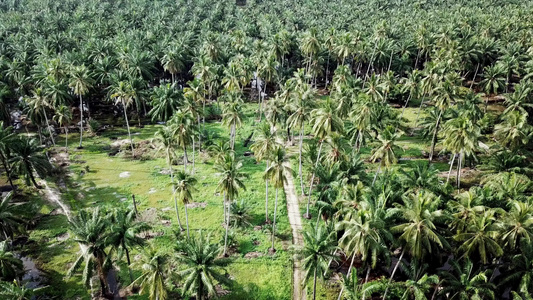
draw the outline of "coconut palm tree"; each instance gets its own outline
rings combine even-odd
[[[0,278],[5,281],[12,281],[18,279],[24,272],[24,267],[22,261],[18,258],[16,256],[10,249],[8,241],[2,241],[0,244]]]
[[[133,278],[130,266],[131,265],[130,250],[134,247],[141,247],[145,245],[145,240],[138,236],[139,233],[146,231],[150,228],[146,223],[136,220],[136,214],[135,210],[126,211],[120,210],[115,210],[110,215],[109,223],[111,224],[106,243],[111,246],[118,252],[118,260],[122,258],[124,252],[126,256],[128,268],[131,283],[133,282]]]
[[[13,173],[19,175],[24,175],[27,185],[30,185],[30,181],[36,188],[40,188],[35,179],[34,172],[40,177],[43,178],[51,172],[52,166],[47,158],[43,153],[43,148],[36,140],[20,136],[18,141],[12,144],[11,151],[12,149],[12,154],[10,161]]]
[[[531,126],[527,122],[527,114],[518,111],[514,111],[503,115],[503,122],[495,126],[494,131],[494,136],[504,147],[508,147],[510,150],[515,151],[521,146],[527,144],[532,135],[533,131]]]
[[[279,146],[275,149],[274,149],[270,158],[271,160],[271,164],[265,172],[265,178],[269,178],[276,191],[276,192],[273,223],[271,237],[272,235],[272,244],[271,251],[275,252],[274,240],[276,227],[276,222],[278,198],[278,192],[280,188],[282,189],[287,180],[286,176],[287,172],[292,172],[291,168],[287,164],[286,150],[281,146]]]
[[[533,291],[532,285],[533,277],[533,248],[531,244],[526,244],[521,250],[519,254],[513,255],[510,259],[510,267],[507,274],[505,278],[501,281],[500,286],[505,287],[511,284],[518,287],[518,292],[514,292],[523,296],[529,296],[529,298],[524,298],[525,300],[529,300]],[[515,299],[523,299],[521,297]]]
[[[170,271],[169,266],[169,256],[156,250],[153,247],[145,248],[145,249],[139,261],[134,264],[142,267],[142,273],[131,285],[135,285],[140,287],[139,294],[148,294],[148,300],[164,300],[168,299],[168,289],[165,282],[166,277],[168,276]]]
[[[252,145],[250,149],[254,152],[254,155],[258,161],[266,159],[266,169],[270,168],[269,167],[269,161],[270,155],[277,147],[281,145],[281,141],[278,135],[278,132],[275,127],[264,121],[258,128],[256,132],[256,136]],[[268,178],[265,178],[265,222],[268,223],[269,222],[268,215]]]
[[[79,97],[80,105],[79,104],[80,116],[80,141],[79,148],[82,148],[83,132],[83,128],[84,124],[83,115],[84,111],[83,98],[94,85],[95,83],[94,78],[93,80],[92,75],[87,67],[83,65],[79,66],[73,66],[70,70],[69,75],[70,77],[69,82],[69,86],[73,91],[73,93]],[[89,115],[90,117],[90,110]]]
[[[315,170],[320,159],[323,143],[333,132],[342,133],[343,131],[344,125],[337,113],[335,104],[328,98],[322,107],[314,109],[311,113],[311,124],[313,125],[312,130],[315,137],[319,139],[320,146],[318,152],[315,164]],[[306,210],[306,215],[303,217],[310,218],[309,208],[314,180],[315,175],[313,171],[311,179]]]
[[[148,114],[152,117],[152,121],[161,120],[166,122],[171,119],[172,115],[181,107],[183,100],[183,96],[182,91],[178,89],[174,86],[167,83],[168,84],[162,84],[153,88],[151,98],[151,104],[152,108]]]
[[[472,156],[479,146],[478,139],[481,135],[479,127],[474,123],[467,116],[463,115],[451,120],[447,121],[444,126],[443,134],[445,138],[442,142],[444,151],[451,151],[454,155],[450,165],[450,171],[448,175],[448,180],[453,166],[453,161],[457,155],[459,157],[457,173],[457,187],[460,188],[460,179],[463,160],[465,156]]]
[[[223,114],[222,116],[223,120],[223,124],[230,127],[230,141],[231,149],[234,150],[235,141],[236,135],[236,129],[242,125],[242,101],[241,94],[237,92],[227,92],[225,99],[226,101],[223,106]]]
[[[112,86],[110,92],[110,98],[115,100],[115,105],[121,105],[124,112],[124,115],[128,132],[128,136],[130,140],[131,149],[133,158],[135,158],[135,155],[133,141],[131,135],[130,127],[128,119],[127,109],[133,102],[133,91],[129,82],[121,81]]]
[[[19,141],[16,136],[11,126],[4,126],[4,122],[0,120],[0,160],[5,171],[9,182],[12,189],[14,190],[15,188],[12,181],[12,167],[9,161],[13,145]]]
[[[191,175],[185,172],[179,171],[176,175],[175,180],[176,178],[176,191],[178,195],[179,200],[183,202],[185,209],[186,220],[187,232],[187,238],[190,238],[189,231],[188,213],[187,206],[193,199],[192,193],[198,191],[195,187],[196,183],[197,183],[197,179]]]
[[[180,109],[181,110],[176,111],[169,122],[170,127],[172,131],[172,135],[175,140],[175,146],[180,148],[184,150],[183,157],[183,162],[184,170],[187,171],[188,158],[187,151],[187,147],[193,143],[194,125],[194,118],[190,112],[186,112]]]
[[[503,251],[496,239],[499,233],[497,225],[495,222],[495,211],[491,209],[486,209],[483,213],[476,215],[467,226],[465,231],[454,236],[454,239],[460,243],[458,249],[459,253],[463,253],[462,257],[470,257],[476,253],[483,264],[487,264],[493,257],[499,257],[503,255]]]
[[[441,273],[441,277],[443,278],[442,286],[444,287],[440,292],[441,295],[446,295],[447,299],[455,300],[464,299],[495,299],[494,291],[495,285],[489,282],[490,270],[481,271],[475,269],[474,264],[468,259],[464,259],[461,264],[457,261],[453,260],[449,262],[452,267],[451,272],[446,271]]]
[[[194,294],[196,299],[203,300],[216,295],[215,286],[215,280],[226,285],[230,281],[219,271],[225,266],[226,262],[218,258],[221,251],[220,247],[216,244],[210,243],[210,236],[205,237],[201,231],[199,235],[188,240],[177,248],[177,261],[186,266],[185,270],[179,272],[179,274],[184,280],[182,292],[183,291],[184,295],[188,293]]]
[[[333,253],[336,249],[334,237],[334,232],[329,232],[323,224],[317,227],[311,226],[303,232],[304,246],[301,252],[303,259],[303,267],[305,271],[304,285],[313,277],[313,299],[316,299],[316,283],[319,276],[322,280],[329,267],[329,260],[336,258]]]
[[[26,100],[27,103],[31,110],[35,112],[44,116],[46,122],[47,130],[54,146],[55,146],[55,142],[53,134],[51,131],[46,109],[49,108],[49,109],[53,108],[53,104],[49,101],[50,99],[46,96],[44,92],[40,87],[32,91],[32,96]]]
[[[226,154],[223,160],[215,165],[215,169],[220,177],[217,188],[217,191],[222,191],[224,194],[223,204],[224,212],[224,222],[226,226],[224,248],[224,256],[226,256],[227,250],[227,242],[228,230],[230,226],[230,213],[229,208],[226,214],[227,202],[232,202],[238,195],[240,189],[247,190],[243,180],[247,175],[239,170],[242,168],[242,162],[236,159],[233,154]]]
[[[378,147],[374,149],[372,155],[370,159],[374,163],[379,160],[379,165],[373,180],[372,185],[374,184],[378,174],[380,173],[382,167],[389,167],[394,164],[396,164],[398,160],[398,156],[397,154],[401,149],[395,144],[397,139],[401,136],[402,132],[398,131],[398,132],[391,126],[387,126],[383,132],[378,135],[378,140],[382,143]]]
[[[69,223],[69,227],[74,236],[74,240],[80,244],[80,254],[67,273],[70,276],[79,269],[82,264],[84,265],[83,272],[83,283],[88,286],[93,274],[96,268],[101,287],[101,293],[103,297],[108,293],[107,272],[105,265],[108,258],[105,249],[107,246],[107,234],[106,230],[109,225],[107,217],[97,208],[91,211],[85,210],[81,210],[78,215],[73,218]]]
[[[31,300],[36,298],[38,291],[46,287],[32,289],[27,287],[19,282],[15,280],[12,282],[0,282],[0,295],[2,298],[14,300]]]
[[[403,271],[407,274],[408,278],[404,283],[405,289],[402,299],[427,300],[426,295],[436,286],[440,283],[439,277],[435,274],[431,275],[428,274],[428,265],[424,264],[420,265],[419,261],[413,260],[409,266],[402,265]]]
[[[178,225],[181,231],[183,231],[183,228],[181,224],[177,202],[175,181],[174,180],[174,174],[172,164],[173,166],[173,161],[176,157],[175,147],[177,147],[176,140],[174,134],[174,130],[171,125],[160,128],[155,134],[155,138],[163,145],[161,146],[165,152],[165,156],[171,177],[172,195],[174,202]]]
[[[53,118],[59,125],[64,127],[65,131],[65,147],[67,154],[68,152],[68,125],[72,119],[72,114],[69,107],[64,105],[63,105],[58,108],[57,109]]]
[[[509,204],[511,207],[509,211],[503,214],[501,218],[498,223],[499,230],[500,228],[499,238],[503,243],[503,248],[507,248],[511,250],[515,250],[518,247],[522,249],[530,245],[533,239],[533,204],[529,202],[523,202],[514,200]]]
[[[400,215],[400,224],[391,227],[392,232],[400,233],[399,240],[402,244],[402,251],[397,263],[392,272],[387,289],[385,291],[383,298],[385,299],[393,278],[399,265],[403,258],[403,255],[407,252],[414,258],[421,260],[428,254],[432,254],[443,248],[447,247],[448,243],[440,234],[437,229],[437,224],[443,213],[439,208],[440,199],[432,194],[422,191],[411,194],[402,198],[403,204],[399,205],[395,209]]]
[[[180,46],[174,43],[169,45],[165,52],[165,53],[161,59],[161,63],[165,71],[169,72],[172,77],[172,85],[176,82],[175,78],[176,74],[182,72],[185,67],[184,58],[184,50]]]
[[[12,239],[15,233],[19,233],[21,230],[21,225],[24,223],[16,209],[16,205],[11,202],[13,193],[11,192],[3,197],[0,203],[0,234],[2,240]]]

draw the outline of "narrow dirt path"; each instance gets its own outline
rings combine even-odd
[[[293,244],[299,246],[303,246],[303,238],[301,233],[302,229],[302,221],[299,206],[298,196],[297,196],[292,173],[288,172],[285,174],[287,181],[284,185],[284,189],[287,202],[288,217],[292,230]],[[301,263],[295,256],[294,260],[293,271],[293,300],[306,300],[306,293],[305,289],[302,289],[302,284],[304,277],[304,273],[301,267]]]

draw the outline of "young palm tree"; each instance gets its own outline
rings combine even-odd
[[[179,171],[176,175],[176,191],[178,195],[179,200],[183,202],[185,209],[186,220],[187,234],[187,238],[190,238],[189,229],[188,213],[187,206],[193,199],[192,193],[198,191],[195,187],[196,183],[197,183],[197,179],[191,175],[185,172]]]
[[[184,278],[183,293],[187,293],[194,294],[196,299],[203,300],[216,295],[215,286],[215,280],[221,283],[229,283],[228,279],[220,273],[219,269],[225,266],[225,262],[218,258],[221,248],[216,244],[211,244],[209,236],[205,237],[201,232],[198,236],[187,240],[186,242],[178,247],[177,261],[186,266],[185,270],[178,272]]]
[[[337,258],[332,254],[336,249],[334,237],[334,232],[328,232],[327,228],[323,225],[321,225],[317,228],[311,226],[305,231],[303,232],[304,246],[300,253],[303,257],[303,267],[306,272],[304,283],[305,284],[313,277],[313,299],[316,299],[316,288],[317,278],[319,277],[323,279],[328,269],[330,259]]]
[[[0,282],[0,295],[2,298],[14,300],[29,300],[36,299],[38,291],[46,287],[32,289],[27,287],[23,285],[18,281],[14,280],[13,282]]]
[[[9,161],[13,145],[13,144],[18,142],[16,135],[13,131],[13,128],[10,126],[5,127],[3,121],[0,121],[0,160],[5,171],[12,190],[16,189],[12,181],[12,167]]]
[[[476,271],[473,263],[468,259],[464,259],[461,264],[453,259],[450,263],[452,267],[452,272],[442,272],[441,276],[443,280],[442,284],[443,288],[440,293],[442,295],[446,295],[447,299],[457,300],[462,299],[495,299],[494,291],[495,285],[489,282],[489,270],[482,271],[478,270]]]
[[[68,152],[68,125],[72,119],[72,114],[69,107],[64,105],[62,105],[57,109],[53,118],[59,125],[64,127],[65,131],[65,147],[67,154]]]
[[[107,238],[106,244],[111,245],[118,253],[118,260],[122,258],[124,252],[126,256],[128,268],[131,283],[133,282],[133,278],[130,266],[131,265],[130,252],[131,248],[139,246],[141,247],[145,245],[145,240],[139,237],[138,234],[151,228],[146,223],[136,220],[136,212],[133,210],[128,211],[116,210],[110,215],[110,229]]]
[[[148,114],[152,117],[152,121],[161,120],[166,122],[171,119],[172,115],[179,109],[182,104],[183,100],[183,95],[181,91],[175,88],[176,87],[172,85],[168,84],[162,84],[153,88],[151,99],[151,104],[152,108]]]
[[[135,158],[135,155],[133,141],[131,135],[130,129],[127,112],[127,108],[133,103],[133,93],[130,83],[123,81],[121,81],[116,84],[112,86],[111,91],[110,98],[115,100],[115,105],[121,105],[124,111],[124,115],[128,132],[128,136],[129,136],[132,154],[133,158]]]
[[[139,294],[148,294],[148,300],[164,300],[168,299],[168,291],[165,282],[165,277],[167,277],[170,271],[169,266],[169,256],[157,251],[152,247],[150,247],[145,249],[140,261],[136,263],[134,263],[142,267],[142,275],[132,282],[132,286],[136,285],[140,286]]]
[[[24,274],[24,267],[22,261],[18,258],[15,255],[10,249],[8,241],[2,241],[0,244],[0,279],[7,281],[12,281],[20,278],[21,275]]]
[[[281,141],[278,135],[276,128],[268,123],[264,121],[259,127],[257,131],[256,136],[254,143],[251,147],[251,149],[254,153],[254,155],[258,161],[260,161],[266,158],[266,169],[270,168],[269,167],[269,158],[274,149],[280,145]],[[265,215],[266,223],[269,223],[268,214],[268,178],[265,178],[265,186],[266,190],[265,195]]]
[[[218,175],[221,177],[217,187],[217,191],[222,191],[224,195],[223,203],[224,213],[224,222],[226,226],[224,248],[224,256],[226,256],[227,250],[227,238],[230,225],[230,213],[229,208],[226,214],[227,202],[232,202],[238,195],[239,189],[246,189],[243,179],[247,176],[239,170],[242,168],[242,162],[236,159],[234,155],[230,154],[227,154],[222,161],[215,165],[215,169],[218,171]]]
[[[84,263],[83,276],[83,282],[88,286],[93,273],[96,269],[100,281],[102,297],[106,295],[108,290],[107,275],[107,271],[104,265],[108,257],[105,252],[107,237],[106,229],[109,227],[108,219],[96,208],[92,212],[83,210],[71,221],[69,221],[69,227],[75,237],[74,240],[80,244],[80,254],[68,272],[69,277]]]
[[[315,137],[319,139],[320,146],[318,151],[317,158],[315,164],[315,169],[318,164],[323,144],[326,138],[330,136],[333,132],[342,133],[343,129],[343,124],[342,120],[338,117],[335,104],[328,98],[325,103],[321,108],[314,109],[311,113],[311,124],[313,124],[312,130],[315,136]],[[306,214],[304,217],[310,219],[309,207],[311,198],[313,185],[315,177],[314,171],[311,178],[311,179],[306,210]]]
[[[523,202],[514,200],[510,204],[511,208],[508,212],[504,213],[501,219],[498,223],[498,226],[500,230],[499,238],[503,243],[503,248],[507,248],[513,251],[517,249],[517,247],[522,249],[530,245],[533,239],[533,204],[529,202]]]
[[[17,212],[16,207],[11,201],[13,193],[11,192],[4,197],[0,203],[0,235],[2,240],[12,239],[15,233],[19,233],[21,230],[21,226],[23,223],[23,221],[19,215],[19,212]]]
[[[73,90],[73,93],[79,97],[80,105],[79,104],[80,116],[80,141],[79,148],[82,148],[83,132],[84,121],[83,118],[84,109],[83,102],[83,96],[85,96],[95,83],[95,82],[88,68],[83,65],[71,68],[70,73],[69,87]],[[89,114],[90,117],[90,111]]]
[[[10,159],[13,173],[19,175],[24,175],[27,185],[30,185],[30,181],[37,188],[39,188],[33,172],[36,172],[39,177],[43,178],[52,171],[52,166],[47,158],[42,152],[43,146],[39,145],[37,140],[24,137],[20,137],[18,141],[12,144],[12,156]]]
[[[508,147],[510,150],[515,151],[523,145],[527,144],[530,139],[532,135],[532,128],[527,122],[527,114],[518,111],[514,111],[503,115],[503,122],[495,126],[494,131],[494,136],[504,147]]]
[[[273,152],[271,158],[271,164],[269,168],[265,171],[265,177],[270,179],[276,191],[275,203],[273,223],[272,232],[272,244],[271,251],[275,253],[274,241],[276,226],[277,207],[278,201],[278,193],[279,189],[283,187],[286,182],[287,178],[285,174],[288,172],[292,172],[291,168],[287,165],[287,161],[285,149],[281,146],[278,146]]]

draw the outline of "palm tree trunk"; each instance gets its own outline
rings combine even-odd
[[[457,188],[460,189],[461,171],[463,160],[463,156],[462,149],[459,154],[458,165],[456,181],[457,185]]]
[[[450,178],[453,167],[453,166],[456,156],[455,152],[453,155],[452,153],[452,159],[450,165],[449,172],[448,174],[446,183],[450,182],[449,181],[449,177]]]
[[[269,187],[268,183],[269,181],[267,177],[265,180],[265,191],[266,189],[265,198],[265,213],[266,219],[265,223],[267,223],[267,225],[269,221],[268,218],[268,185]],[[269,166],[269,160],[267,160],[266,163],[266,170],[268,170]]]
[[[303,175],[302,159],[303,141],[303,133],[304,127],[302,122],[300,130],[300,134],[299,139],[300,137],[299,144],[299,174],[301,190],[301,195],[304,196],[304,192]]]
[[[50,129],[50,126],[48,118],[45,110],[43,108],[43,114],[44,114],[47,126],[48,132],[52,141],[54,148],[55,146],[55,141],[52,133]]]
[[[389,62],[387,72],[389,72],[391,67],[393,55],[393,51],[391,51]]]
[[[350,275],[353,264],[355,257],[355,253],[352,257],[352,259],[349,267],[347,273],[347,277],[351,276]],[[345,288],[341,288],[341,290],[337,299],[338,300],[340,300],[342,296],[344,289]]]
[[[313,300],[316,300],[316,292],[317,276],[317,269],[315,266],[314,275],[313,292]]]
[[[188,240],[190,238],[189,229],[188,212],[187,207],[187,203],[184,202],[185,213],[186,217],[186,222],[187,236]]]
[[[0,153],[0,158],[3,166],[6,171],[6,174],[8,178],[10,185],[13,191],[15,190],[14,184],[13,184],[11,176],[11,170],[8,162],[3,153]]]
[[[381,170],[381,161],[376,172],[374,178],[372,182],[372,186],[373,186],[377,178],[377,177]]]
[[[231,126],[230,133],[231,150],[234,150],[235,136],[235,121],[234,121]]]
[[[402,111],[399,119],[401,120],[403,116],[405,110],[411,98],[412,94],[411,92],[410,92],[408,97],[402,109]],[[397,125],[396,130],[398,127]]]
[[[439,113],[438,119],[437,119],[434,132],[433,134],[431,147],[429,159],[429,162],[432,162],[436,144],[437,140],[437,135],[441,120],[441,115],[442,117],[443,110],[441,109]]]
[[[68,126],[65,126],[65,135],[66,135],[65,139],[65,143],[66,153],[68,153]]]
[[[138,216],[138,212],[136,203],[135,196],[136,195],[132,194],[132,200],[134,208],[136,218]]]
[[[327,91],[328,83],[329,66],[330,58],[330,51],[328,51],[327,65],[325,75],[325,88]]]
[[[169,150],[167,150],[167,158],[170,170],[171,178],[172,189],[172,193],[174,201],[176,214],[179,227],[181,231],[183,231],[183,227],[182,227],[179,215],[179,213],[177,201],[175,190],[174,178],[173,173],[172,163],[171,163]]]
[[[384,293],[383,298],[385,300],[391,283],[399,265],[402,260],[405,253],[405,248],[406,250],[405,246],[394,268],[388,283],[387,286],[387,287]]]
[[[129,254],[129,250],[123,242],[122,246],[126,253],[127,260],[128,266],[129,275],[130,279],[130,282],[133,282],[133,278],[130,266],[131,264],[130,256]]]
[[[28,175],[29,176],[32,183],[33,183],[35,188],[39,189],[40,187],[37,183],[33,174],[33,170],[31,168],[27,167],[27,171]]]
[[[418,124],[418,122],[420,115],[421,109],[424,103],[424,99],[423,96],[418,110],[416,120],[415,118],[415,123],[414,127],[416,128]]]
[[[280,190],[276,187],[275,205],[274,212],[273,224],[272,231],[272,238],[271,236],[272,244],[272,251],[275,251],[274,242],[276,226],[277,209],[278,199],[278,190]]]
[[[308,200],[306,210],[306,214],[304,217],[308,219],[310,219],[311,218],[309,210],[310,203],[312,192],[313,185],[315,177],[315,171],[313,171],[309,189]],[[318,163],[320,159],[320,156],[323,144],[323,142],[321,139],[319,150],[317,155],[317,159],[315,163],[315,170],[317,169]]]
[[[477,75],[480,65],[479,61],[476,67],[476,69],[474,75],[474,76],[470,85],[470,88],[471,90],[476,79]]]
[[[369,264],[367,267],[367,272],[365,278],[364,284],[366,284],[368,281],[370,273],[371,268]],[[361,300],[365,300],[366,296],[366,290],[363,289],[363,292]]]
[[[226,212],[226,194],[224,190],[223,193],[223,214],[224,224],[226,224],[226,217],[227,219]]]
[[[193,136],[192,147],[192,153],[193,157],[192,164],[192,175],[196,174],[195,173],[195,143],[194,138]]]
[[[80,140],[79,147],[77,148],[82,148],[83,132],[83,103],[82,96],[80,93],[79,97],[80,101]]]
[[[132,153],[132,157],[135,158],[134,148],[132,139],[130,129],[127,113],[126,106],[124,102],[125,101],[122,101],[124,112],[126,124],[127,125],[128,135],[129,136]]]
[[[224,242],[224,254],[223,252],[224,257],[227,257],[227,243],[228,233],[230,225],[230,213],[231,213],[229,205],[224,205],[227,206],[227,217],[226,226]]]
[[[197,118],[198,126],[198,132],[199,148],[200,152],[202,148],[202,140],[201,135],[202,137],[201,128],[201,123],[199,114]],[[194,138],[193,140],[193,148],[194,146]],[[194,173],[194,167],[193,169],[193,175]],[[194,155],[193,156],[194,158]]]
[[[186,173],[187,169],[188,159],[186,146],[184,144],[183,148],[184,152],[183,159],[184,170]]]

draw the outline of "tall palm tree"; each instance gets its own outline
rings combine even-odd
[[[223,106],[223,114],[222,116],[223,120],[223,124],[230,127],[230,146],[233,151],[235,146],[236,131],[237,127],[240,127],[242,123],[242,101],[241,94],[237,92],[229,92],[226,96],[226,101]]]
[[[108,219],[97,208],[91,211],[82,210],[73,220],[69,221],[69,227],[75,237],[74,240],[80,244],[80,254],[68,272],[69,277],[84,263],[83,276],[83,282],[88,286],[95,268],[100,281],[102,297],[106,295],[108,290],[107,275],[107,271],[105,265],[107,257],[105,250],[107,246],[106,241],[107,234],[106,230],[109,226]]]
[[[303,257],[303,267],[306,272],[304,280],[304,284],[308,282],[313,276],[313,299],[316,299],[316,285],[318,277],[323,278],[328,269],[330,259],[334,259],[336,257],[332,254],[336,249],[334,237],[334,232],[328,232],[327,228],[323,225],[321,225],[317,228],[311,226],[303,232],[304,246],[300,253]]]
[[[459,116],[458,118],[452,119],[445,123],[443,134],[445,138],[442,143],[443,145],[443,150],[452,152],[454,155],[450,165],[450,173],[453,166],[453,161],[455,156],[459,156],[457,175],[457,187],[460,188],[460,182],[461,170],[464,157],[473,155],[475,150],[479,147],[478,139],[481,135],[479,127],[466,116]]]
[[[193,199],[192,193],[198,191],[195,187],[196,183],[197,183],[197,179],[191,175],[185,172],[179,171],[176,175],[176,191],[178,195],[179,200],[183,202],[185,209],[186,220],[187,232],[187,238],[190,238],[189,231],[188,213],[187,206]]]
[[[64,127],[65,131],[65,147],[67,154],[68,152],[68,125],[72,119],[72,114],[69,107],[64,105],[63,105],[58,108],[57,109],[53,118],[59,125]]]
[[[221,248],[216,244],[210,243],[210,236],[205,237],[202,232],[197,236],[189,239],[183,244],[177,247],[177,261],[186,266],[185,270],[178,272],[184,278],[183,291],[184,294],[189,293],[194,294],[196,299],[201,300],[205,300],[207,297],[216,296],[215,285],[215,280],[221,283],[229,283],[228,279],[220,273],[220,269],[225,266],[225,262],[218,258]]]
[[[126,254],[128,269],[130,278],[130,282],[133,282],[133,278],[130,266],[131,265],[130,252],[131,248],[139,246],[141,247],[145,245],[145,240],[139,237],[138,234],[151,228],[146,223],[136,220],[136,214],[135,210],[126,211],[120,210],[115,210],[110,216],[110,224],[109,235],[108,233],[106,244],[111,245],[118,253],[119,261],[124,253]]]
[[[186,172],[188,162],[187,147],[193,142],[194,126],[194,119],[191,113],[183,111],[181,109],[175,112],[169,123],[170,127],[172,131],[172,135],[175,140],[175,145],[180,148],[184,150],[183,157],[183,163],[184,169]]]
[[[247,175],[239,170],[242,168],[242,162],[236,159],[233,154],[227,154],[222,161],[215,165],[215,170],[217,170],[220,177],[217,188],[218,191],[222,191],[224,195],[223,203],[224,213],[224,222],[226,226],[224,248],[224,256],[226,256],[227,250],[227,242],[228,230],[230,226],[230,212],[227,208],[227,202],[232,202],[237,197],[240,189],[246,190],[243,180]]]
[[[55,146],[55,142],[53,134],[51,131],[46,109],[49,108],[49,109],[53,108],[53,104],[49,101],[50,99],[46,96],[44,92],[40,87],[32,91],[32,96],[26,100],[28,105],[31,109],[44,117],[46,122],[47,130],[54,146]]]
[[[173,166],[173,161],[176,157],[175,149],[177,146],[176,139],[174,135],[174,129],[172,124],[160,128],[155,134],[155,138],[163,145],[161,146],[165,152],[165,155],[171,178],[172,195],[174,202],[178,225],[181,231],[183,231],[179,215],[176,193],[176,189],[174,177]]]
[[[322,107],[315,109],[311,112],[311,124],[313,125],[312,130],[315,137],[319,139],[320,146],[318,152],[315,164],[315,169],[319,162],[323,144],[326,138],[330,136],[333,132],[342,133],[343,131],[344,125],[337,113],[335,104],[328,98]],[[311,179],[306,210],[306,215],[303,217],[310,218],[309,208],[315,176],[314,171],[311,178]]]
[[[75,66],[70,69],[70,74],[69,86],[73,91],[73,93],[79,97],[80,105],[79,104],[80,116],[80,141],[79,148],[82,148],[83,132],[84,121],[83,120],[84,107],[83,102],[83,97],[88,93],[89,89],[93,87],[95,83],[90,72],[86,66],[83,65],[79,66]],[[90,111],[89,114],[90,117]]]
[[[373,180],[372,185],[374,184],[377,177],[382,167],[389,167],[392,165],[397,163],[398,159],[397,153],[401,150],[396,144],[396,140],[401,136],[402,132],[398,131],[398,132],[391,126],[387,126],[383,132],[378,135],[378,139],[381,143],[381,145],[374,149],[372,155],[370,159],[374,163],[379,160],[379,165]]]
[[[169,266],[169,258],[167,254],[162,253],[151,247],[145,249],[141,259],[136,264],[142,266],[142,273],[131,285],[136,285],[140,286],[139,294],[148,294],[148,300],[164,300],[168,299],[168,291],[165,282],[165,277],[167,277],[170,271]]]
[[[292,172],[291,168],[287,164],[286,152],[283,146],[279,146],[272,152],[271,159],[271,164],[269,168],[265,171],[265,178],[269,178],[276,191],[275,203],[273,223],[272,230],[272,244],[271,251],[275,253],[274,241],[276,226],[277,207],[278,201],[278,193],[279,189],[283,187],[287,180],[286,173],[288,172]]]
[[[278,133],[275,127],[270,125],[268,122],[263,122],[259,127],[256,133],[256,136],[250,150],[254,151],[254,155],[258,161],[266,159],[266,169],[270,168],[269,167],[269,161],[270,155],[281,143]],[[268,215],[268,178],[265,178],[265,219],[267,224],[269,222]]]
[[[121,81],[111,87],[111,91],[110,98],[115,100],[115,105],[121,105],[124,111],[124,115],[128,132],[128,136],[129,136],[132,154],[133,158],[135,158],[135,155],[133,141],[131,135],[130,127],[128,119],[127,109],[133,102],[133,97],[134,97],[132,89],[130,83],[123,81]]]
[[[175,76],[184,69],[185,65],[184,60],[183,50],[177,44],[172,44],[166,49],[165,53],[161,59],[162,67],[163,65],[164,70],[170,73],[172,77],[172,82],[174,85],[175,81]]]
[[[34,172],[36,172],[39,177],[43,178],[51,172],[52,166],[47,157],[42,153],[43,147],[37,141],[37,140],[24,137],[19,137],[19,141],[12,144],[12,156],[10,159],[13,173],[19,175],[24,175],[27,185],[30,185],[30,181],[36,188],[40,188],[35,179]]]
[[[20,278],[20,277],[24,272],[24,267],[22,261],[18,258],[15,255],[11,250],[8,241],[2,241],[0,244],[0,278],[5,281],[12,281]]]
[[[402,244],[402,251],[397,263],[394,268],[390,277],[388,286],[383,297],[385,299],[392,280],[401,261],[406,251],[415,259],[422,259],[428,254],[432,254],[437,251],[448,246],[447,242],[439,233],[436,225],[443,213],[439,208],[440,199],[432,194],[424,191],[420,191],[417,193],[413,193],[407,196],[403,197],[403,204],[398,206],[395,210],[400,214],[402,223],[392,227],[390,231],[400,233],[399,240]]]

